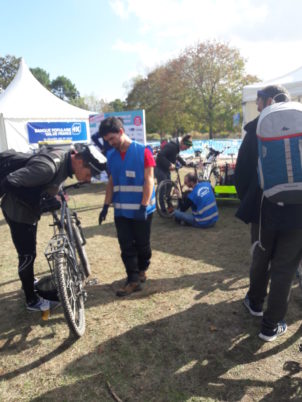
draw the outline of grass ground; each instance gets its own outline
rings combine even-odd
[[[302,294],[295,282],[287,319],[289,329],[285,335],[273,343],[263,343],[257,336],[260,324],[259,319],[250,317],[241,304],[248,287],[249,247],[249,228],[234,218],[235,205],[220,205],[220,220],[215,228],[204,231],[176,225],[173,221],[166,221],[154,214],[152,237],[153,256],[147,281],[143,291],[124,299],[117,299],[114,292],[124,279],[124,269],[120,258],[111,209],[107,219],[101,227],[97,225],[99,209],[103,202],[104,185],[94,184],[71,194],[70,205],[78,208],[87,239],[87,251],[92,267],[92,277],[98,280],[97,284],[87,287],[88,299],[86,306],[87,332],[78,342],[71,338],[61,310],[57,310],[45,323],[39,314],[26,312],[16,268],[17,259],[4,218],[0,215],[1,258],[0,263],[0,401],[119,401],[159,402],[236,401],[302,401],[302,380],[300,343]],[[39,224],[37,274],[44,275],[48,270],[43,251],[51,235],[50,218],[45,215]]]

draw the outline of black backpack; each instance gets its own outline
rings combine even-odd
[[[28,153],[18,152],[12,149],[8,150],[0,153],[0,182],[10,173],[11,173],[25,166],[29,159],[34,156],[32,153]]]

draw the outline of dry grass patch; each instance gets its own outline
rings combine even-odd
[[[248,287],[249,245],[249,229],[234,218],[235,206],[220,205],[220,221],[215,228],[205,231],[176,225],[173,221],[166,221],[154,215],[152,235],[153,257],[144,290],[125,299],[116,299],[115,291],[125,276],[115,232],[112,210],[101,228],[97,225],[100,206],[103,202],[104,186],[95,184],[71,194],[70,205],[78,207],[87,239],[87,251],[92,267],[93,277],[98,279],[98,284],[88,287],[87,316],[87,331],[84,337],[76,342],[71,339],[61,311],[54,313],[48,322],[43,322],[38,314],[26,313],[16,269],[17,260],[6,225],[0,215],[0,239],[2,246],[0,265],[1,308],[0,335],[0,401],[114,401],[108,385],[122,401],[156,402],[199,401],[299,401],[302,397],[301,355],[299,351],[302,295],[295,283],[287,321],[289,325],[288,333],[272,344],[265,344],[257,338],[260,320],[249,317],[241,303]],[[49,271],[43,253],[51,232],[49,216],[44,216],[39,225],[37,272],[41,275]]]

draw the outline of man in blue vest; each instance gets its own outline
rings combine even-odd
[[[154,172],[155,161],[151,151],[143,145],[131,140],[125,133],[121,119],[114,117],[109,117],[102,121],[99,130],[100,135],[114,148],[107,153],[109,178],[106,190],[104,205],[99,217],[100,225],[106,218],[111,201],[114,207],[114,219],[123,262],[126,269],[127,278],[125,284],[117,292],[117,296],[123,297],[142,289],[140,284],[146,281],[146,271],[150,263],[151,255],[150,236],[152,217],[155,207]]]
[[[180,197],[180,209],[174,211],[174,216],[176,221],[188,225],[199,228],[206,228],[214,226],[218,218],[218,210],[214,193],[209,182],[202,182],[198,183],[197,178],[194,174],[189,173],[184,177],[184,182],[187,187],[193,189],[183,201]],[[191,207],[192,213],[184,212]]]

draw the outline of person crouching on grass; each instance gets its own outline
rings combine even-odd
[[[181,194],[177,194],[179,198],[180,209],[175,210],[174,215],[176,222],[199,228],[208,228],[214,226],[218,218],[218,210],[214,193],[209,182],[198,182],[197,177],[191,173],[187,173],[184,179],[185,185],[192,190],[183,201],[181,198]],[[190,208],[192,209],[192,213],[185,212]]]
[[[107,153],[108,163],[109,180],[107,185],[104,205],[99,217],[100,226],[106,218],[110,203],[113,202],[114,208],[114,219],[123,262],[126,269],[127,278],[125,284],[116,292],[117,296],[122,297],[142,289],[141,283],[146,281],[146,271],[149,267],[151,256],[150,236],[152,219],[152,215],[155,209],[155,195],[153,170],[155,165],[154,157],[149,149],[143,145],[130,139],[125,133],[121,119],[114,117],[109,117],[100,124],[99,133],[114,149]]]

